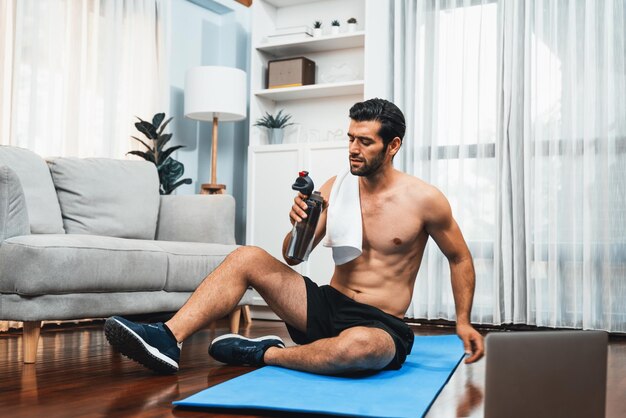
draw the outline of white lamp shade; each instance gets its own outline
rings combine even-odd
[[[220,66],[202,66],[192,68],[187,71],[185,81],[184,112],[185,116],[195,120],[212,121],[215,116],[221,121],[238,121],[246,118],[246,73],[240,69]]]

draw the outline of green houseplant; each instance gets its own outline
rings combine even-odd
[[[322,22],[318,20],[316,21],[314,21],[313,28],[313,35],[314,37],[318,37],[322,35]]]
[[[281,143],[284,135],[283,129],[288,126],[293,125],[293,123],[289,122],[292,116],[288,114],[283,114],[283,108],[275,116],[265,111],[265,115],[257,120],[254,125],[255,126],[267,128],[270,144],[277,144]]]
[[[331,33],[334,34],[339,34],[340,24],[339,20],[332,20],[331,25]]]
[[[173,118],[171,117],[163,123],[165,117],[165,113],[156,113],[151,122],[145,121],[138,117],[139,121],[134,124],[137,130],[143,134],[153,144],[151,146],[143,140],[137,137],[131,136],[145,146],[147,150],[143,151],[136,150],[130,151],[127,154],[137,155],[155,164],[158,172],[160,184],[160,194],[170,194],[178,187],[183,184],[192,184],[191,178],[180,179],[184,173],[184,165],[170,156],[175,151],[185,146],[179,145],[168,148],[164,147],[173,135],[170,133],[163,134],[165,128]]]
[[[349,32],[354,32],[356,31],[357,23],[357,19],[353,17],[352,17],[347,20],[348,33]]]

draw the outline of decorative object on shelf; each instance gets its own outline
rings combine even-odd
[[[313,31],[309,26],[303,25],[304,26],[299,26],[280,28],[276,28],[274,32],[265,36],[269,42],[286,42],[294,40],[300,40],[308,38],[313,36]]]
[[[315,84],[315,62],[304,57],[297,57],[295,58],[281,59],[268,61],[267,84],[268,89],[278,88],[295,87],[306,85]]]
[[[152,122],[145,121],[140,118],[135,124],[138,131],[145,135],[148,140],[152,141],[152,146],[148,145],[144,140],[134,136],[131,137],[138,141],[146,147],[148,151],[142,151],[134,150],[127,153],[141,157],[155,164],[157,168],[160,184],[160,194],[165,195],[171,194],[176,188],[183,184],[192,184],[191,178],[179,179],[184,173],[184,164],[174,159],[171,155],[174,151],[184,147],[182,144],[165,149],[164,147],[172,137],[171,133],[163,134],[165,128],[173,118],[171,117],[163,123],[165,117],[165,113],[158,113],[153,116]]]
[[[356,32],[357,28],[357,19],[353,17],[352,17],[347,20],[348,33],[349,32]]]
[[[184,112],[186,117],[194,120],[213,121],[211,163],[211,183],[201,185],[201,193],[223,193],[225,185],[217,183],[217,177],[218,119],[223,122],[230,121],[238,121],[246,118],[247,93],[246,84],[246,73],[240,69],[220,66],[202,66],[189,69],[186,74],[185,83]]]
[[[327,141],[339,141],[344,139],[347,137],[345,137],[342,129],[338,129],[333,131],[328,129],[327,134]]]
[[[318,37],[322,36],[322,22],[318,20],[319,21],[315,21],[313,25],[313,37]]]
[[[316,129],[311,129],[307,131],[306,140],[307,143],[312,143],[321,141],[320,140],[320,131]]]
[[[338,34],[339,34],[340,28],[340,24],[339,20],[333,20],[331,23],[331,34],[335,35]]]
[[[294,124],[288,120],[290,120],[292,116],[288,114],[283,114],[284,109],[281,109],[275,116],[265,111],[265,115],[257,120],[254,125],[255,126],[266,128],[268,132],[268,139],[270,144],[278,144],[282,143],[284,134],[284,128]]]
[[[348,63],[339,63],[325,68],[325,71],[319,75],[320,81],[323,83],[330,83],[351,81],[360,79],[358,70]]]

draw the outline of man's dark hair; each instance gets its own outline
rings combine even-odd
[[[404,114],[393,102],[378,98],[374,98],[365,101],[356,103],[350,108],[349,115],[351,119],[359,122],[366,121],[377,121],[382,123],[378,133],[382,138],[385,151],[392,138],[399,137],[402,142],[406,130]]]

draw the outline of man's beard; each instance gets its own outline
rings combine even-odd
[[[352,175],[367,177],[375,173],[379,170],[383,163],[385,158],[386,146],[380,153],[373,157],[370,163],[364,159],[358,159],[363,164],[358,168],[354,168],[350,165],[350,170]]]

